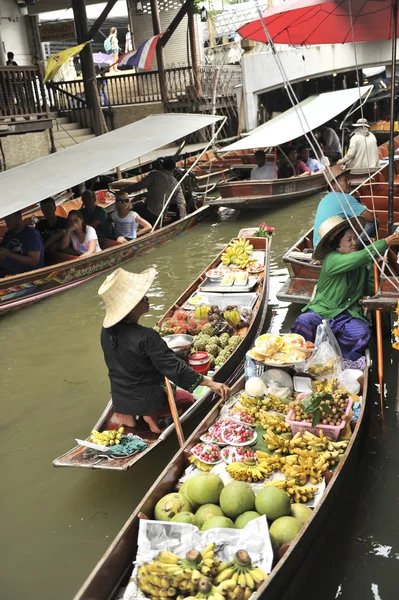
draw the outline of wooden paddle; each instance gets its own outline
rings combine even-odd
[[[177,409],[172,387],[169,380],[165,376],[165,384],[166,392],[171,413],[176,430],[177,435],[180,447],[184,446],[185,440],[180,420],[179,415]]]
[[[381,412],[383,416],[384,410],[383,400],[384,396],[384,363],[383,348],[382,325],[381,310],[376,310],[376,326],[377,348],[378,370],[378,377],[380,389],[380,396]],[[374,262],[374,283],[375,293],[378,294],[379,284],[379,273],[377,265]]]

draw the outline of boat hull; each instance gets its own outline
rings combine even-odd
[[[307,177],[295,177],[287,179],[276,179],[268,181],[255,181],[250,180],[236,181],[220,184],[218,187],[221,197],[214,199],[208,199],[206,203],[211,206],[220,207],[225,207],[239,209],[263,209],[270,204],[293,201],[313,194],[326,188],[327,184],[324,174],[320,173]]]
[[[136,509],[73,600],[112,600],[123,585],[127,583],[130,576],[137,549],[137,540],[140,518],[152,515],[155,504],[162,496],[173,491],[175,485],[188,463],[187,458],[192,447],[197,443],[199,438],[218,417],[222,401],[220,401],[210,412],[187,441],[183,449],[178,452],[157,480]],[[357,467],[364,438],[366,419],[368,406],[366,401],[368,372],[366,369],[363,386],[363,401],[360,415],[346,452],[339,464],[318,505],[314,510],[312,518],[305,524],[295,542],[277,564],[266,581],[254,596],[255,600],[265,597],[269,600],[281,600],[304,562],[311,561],[311,551],[316,543],[322,540],[326,521],[339,502],[346,497],[345,488],[350,485]],[[244,381],[242,377],[233,388],[233,394],[243,388]]]
[[[64,262],[26,273],[0,279],[0,315],[38,301],[44,298],[79,285],[90,279],[108,271],[169,241],[174,237],[188,230],[209,216],[211,210],[207,207],[203,207],[184,218],[152,233],[134,240],[125,244],[118,244],[86,258],[78,258],[72,257]]]

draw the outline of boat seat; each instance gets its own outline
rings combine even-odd
[[[100,241],[100,245],[102,249],[113,248],[111,247],[119,246],[122,244],[116,240],[108,239],[109,238],[105,238]]]
[[[45,255],[45,262],[46,266],[53,265],[64,262],[76,260],[76,259],[80,257],[65,253],[57,252],[46,252]]]

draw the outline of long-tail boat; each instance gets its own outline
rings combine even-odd
[[[291,273],[289,277],[277,294],[279,300],[305,304],[309,302],[315,289],[321,269],[321,264],[315,264],[312,258],[313,250],[313,227],[294,245],[284,254],[283,259],[288,266]],[[379,237],[385,236],[387,232],[388,186],[388,165],[384,165],[375,173],[354,190],[358,195],[359,201],[371,211],[375,210],[379,221]],[[387,305],[392,307],[392,300],[390,296],[395,294],[395,289],[389,282],[390,278],[386,269],[386,276],[381,277],[381,292],[387,293]],[[399,223],[399,213],[398,194],[395,183],[395,202],[394,221]],[[388,155],[388,142],[379,147],[380,160],[384,160]],[[387,255],[391,265],[397,273],[398,267],[391,250]],[[399,163],[395,162],[396,173],[394,182],[399,181]],[[395,140],[395,149],[399,148],[399,135]],[[371,300],[366,300],[364,304],[371,306]]]
[[[349,444],[342,458],[334,471],[329,473],[325,489],[312,514],[282,557],[275,555],[271,572],[260,588],[250,597],[254,600],[265,598],[272,600],[280,600],[284,597],[295,598],[298,584],[311,563],[313,557],[322,543],[328,530],[328,521],[337,509],[337,504],[343,503],[356,471],[365,434],[368,408],[370,403],[367,399],[368,375],[368,367],[366,367],[362,387],[362,399],[360,413],[351,436]],[[224,403],[220,400],[195,430],[182,449],[177,453],[134,511],[106,552],[76,595],[74,600],[111,600],[122,597],[125,586],[129,583],[138,547],[138,533],[141,519],[152,518],[156,503],[166,494],[176,490],[179,479],[189,464],[190,451],[219,416]],[[237,393],[244,388],[244,378],[240,378],[232,389],[233,393]]]
[[[252,344],[254,339],[262,330],[265,321],[267,309],[269,284],[270,240],[263,238],[247,238],[253,246],[254,251],[264,252],[265,256],[264,270],[259,276],[257,284],[253,291],[257,296],[252,312],[251,322],[241,342],[228,359],[215,373],[214,380],[221,382],[236,378],[236,370],[240,368],[241,363],[246,353]],[[148,429],[137,432],[149,445],[147,449],[140,454],[125,459],[84,459],[85,447],[77,446],[52,462],[57,467],[76,467],[94,469],[103,469],[125,471],[133,466],[147,454],[159,447],[162,441],[174,431],[174,425],[170,425],[157,440],[146,437]],[[193,282],[170,308],[160,320],[160,324],[171,317],[175,310],[183,306],[194,292],[199,289],[206,279],[206,272],[220,265],[221,252]],[[106,430],[117,427],[119,421],[112,407],[111,400],[93,428],[98,431]],[[181,417],[182,422],[187,421],[195,416],[202,405],[213,402],[211,392],[194,403]],[[236,293],[228,294],[229,303],[238,304]]]
[[[0,184],[4,200],[0,202],[0,217],[33,206],[45,198],[59,193],[129,160],[135,159],[220,119],[216,117],[184,114],[173,114],[150,117],[66,149],[62,154],[56,153],[20,166],[0,174]],[[132,259],[166,242],[200,222],[212,211],[207,207],[202,207],[184,218],[124,244],[111,240],[105,241],[101,252],[83,258],[61,253],[46,253],[46,267],[11,276],[0,278],[0,314],[25,306],[51,295],[71,288]],[[108,208],[112,207],[113,200],[104,192],[102,200]],[[80,200],[73,200],[67,205],[71,208],[80,208]],[[26,180],[31,184],[26,186]]]

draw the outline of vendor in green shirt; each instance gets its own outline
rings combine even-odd
[[[363,217],[352,218],[347,220],[334,215],[322,223],[318,231],[320,239],[315,252],[315,258],[319,260],[324,259],[315,296],[306,306],[291,328],[291,332],[302,335],[306,340],[314,342],[318,325],[327,319],[342,351],[343,358],[355,361],[363,355],[371,337],[370,322],[364,317],[359,301],[363,296],[375,293],[372,264],[378,252],[382,255],[389,246],[399,246],[399,232],[376,242],[367,249],[357,250],[358,234],[365,221]]]

